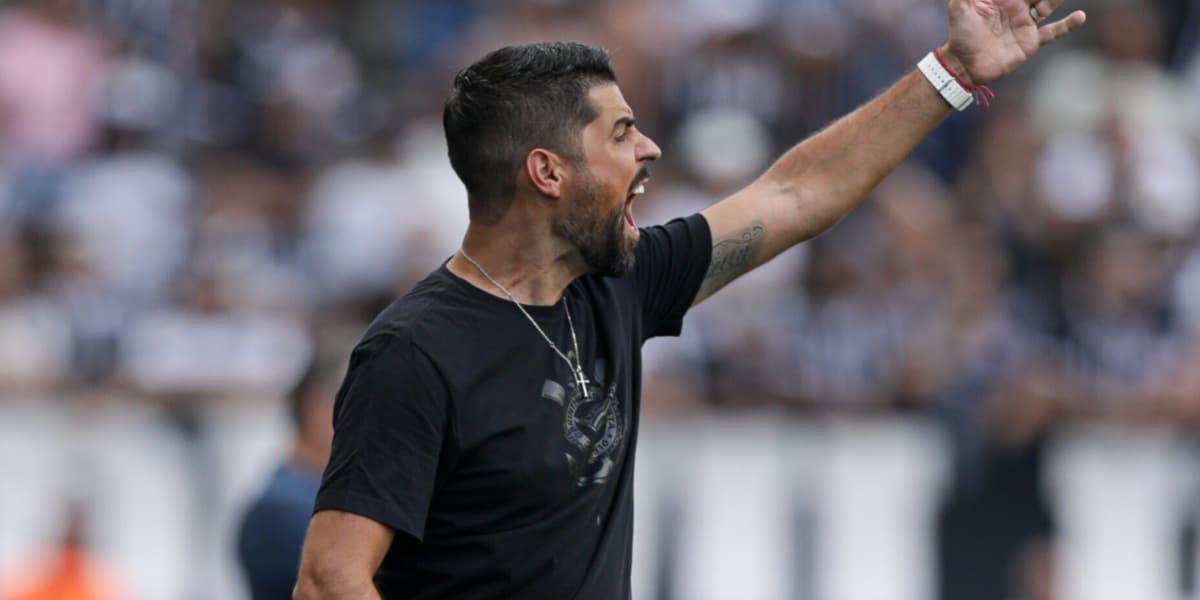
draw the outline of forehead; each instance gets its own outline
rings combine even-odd
[[[618,85],[614,83],[605,83],[591,87],[588,94],[588,100],[590,104],[598,113],[598,120],[601,125],[611,125],[614,120],[623,117],[633,117],[633,112],[625,100]]]

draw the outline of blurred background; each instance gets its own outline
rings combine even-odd
[[[466,223],[465,193],[447,164],[439,114],[454,72],[500,44],[568,38],[609,48],[640,127],[666,151],[635,210],[642,225],[693,213],[747,182],[786,148],[873,96],[946,38],[942,0],[9,0],[0,8],[0,599],[69,598],[184,600],[249,598],[243,517],[283,464],[320,463],[329,405],[351,348],[372,315],[455,252]],[[638,470],[634,586],[636,600],[1140,600],[1197,598],[1197,524],[1200,518],[1200,1],[1090,0],[1069,3],[1090,10],[1090,25],[1000,84],[992,107],[953,116],[858,210],[832,231],[776,260],[693,311],[681,338],[648,343]]]

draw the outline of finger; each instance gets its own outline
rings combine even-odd
[[[1047,17],[1058,9],[1064,2],[1064,0],[1034,0],[1033,5],[1037,7],[1039,14],[1043,17]]]
[[[1086,14],[1082,11],[1076,11],[1062,19],[1039,28],[1040,45],[1044,46],[1049,44],[1077,29],[1082,26],[1086,21]]]
[[[1035,2],[1031,7],[1036,10],[1038,17],[1037,21],[1040,25],[1041,20],[1048,18],[1061,3],[1061,0],[1054,2],[1050,0],[1042,0]],[[1031,18],[1033,16],[1031,12]]]

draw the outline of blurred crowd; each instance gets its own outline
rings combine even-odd
[[[445,157],[439,111],[455,71],[500,44],[570,38],[609,48],[640,127],[666,151],[634,212],[643,226],[697,211],[754,178],[778,153],[875,95],[946,37],[943,0],[341,0],[29,0],[0,2],[0,473],[0,585],[29,575],[38,553],[62,540],[81,540],[97,559],[108,598],[245,598],[230,549],[240,513],[287,447],[291,427],[283,399],[313,361],[343,366],[355,338],[376,312],[455,252],[466,224],[466,198]],[[1091,0],[1089,27],[994,87],[996,102],[950,118],[864,205],[829,233],[781,257],[693,311],[682,338],[647,346],[645,406],[649,429],[765,413],[797,425],[891,423],[942,450],[944,490],[930,496],[933,581],[924,598],[1102,598],[1054,580],[1056,550],[1088,511],[1062,511],[1044,487],[1090,471],[1081,466],[1051,477],[1076,454],[1048,450],[1065,430],[1146,431],[1123,456],[1178,454],[1200,424],[1200,5],[1190,0]],[[1187,542],[1156,584],[1173,594],[1192,589]],[[658,566],[646,597],[720,598],[668,584],[675,569]],[[859,595],[819,583],[811,597],[880,599],[922,596]],[[1129,483],[1161,461],[1128,461],[1116,478]],[[659,556],[688,556],[661,522]],[[1159,536],[1189,540],[1188,509]],[[874,494],[870,477],[850,495]]]

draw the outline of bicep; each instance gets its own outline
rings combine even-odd
[[[349,593],[359,593],[373,589],[372,579],[396,535],[392,529],[374,520],[352,513],[336,510],[324,510],[316,513],[311,519],[303,548],[300,569],[300,586],[311,586],[323,591],[345,591]]]
[[[698,304],[729,283],[804,239],[802,224],[797,223],[798,215],[793,203],[787,200],[788,194],[769,183],[763,178],[701,212],[710,226],[713,246],[710,264],[693,304]]]

